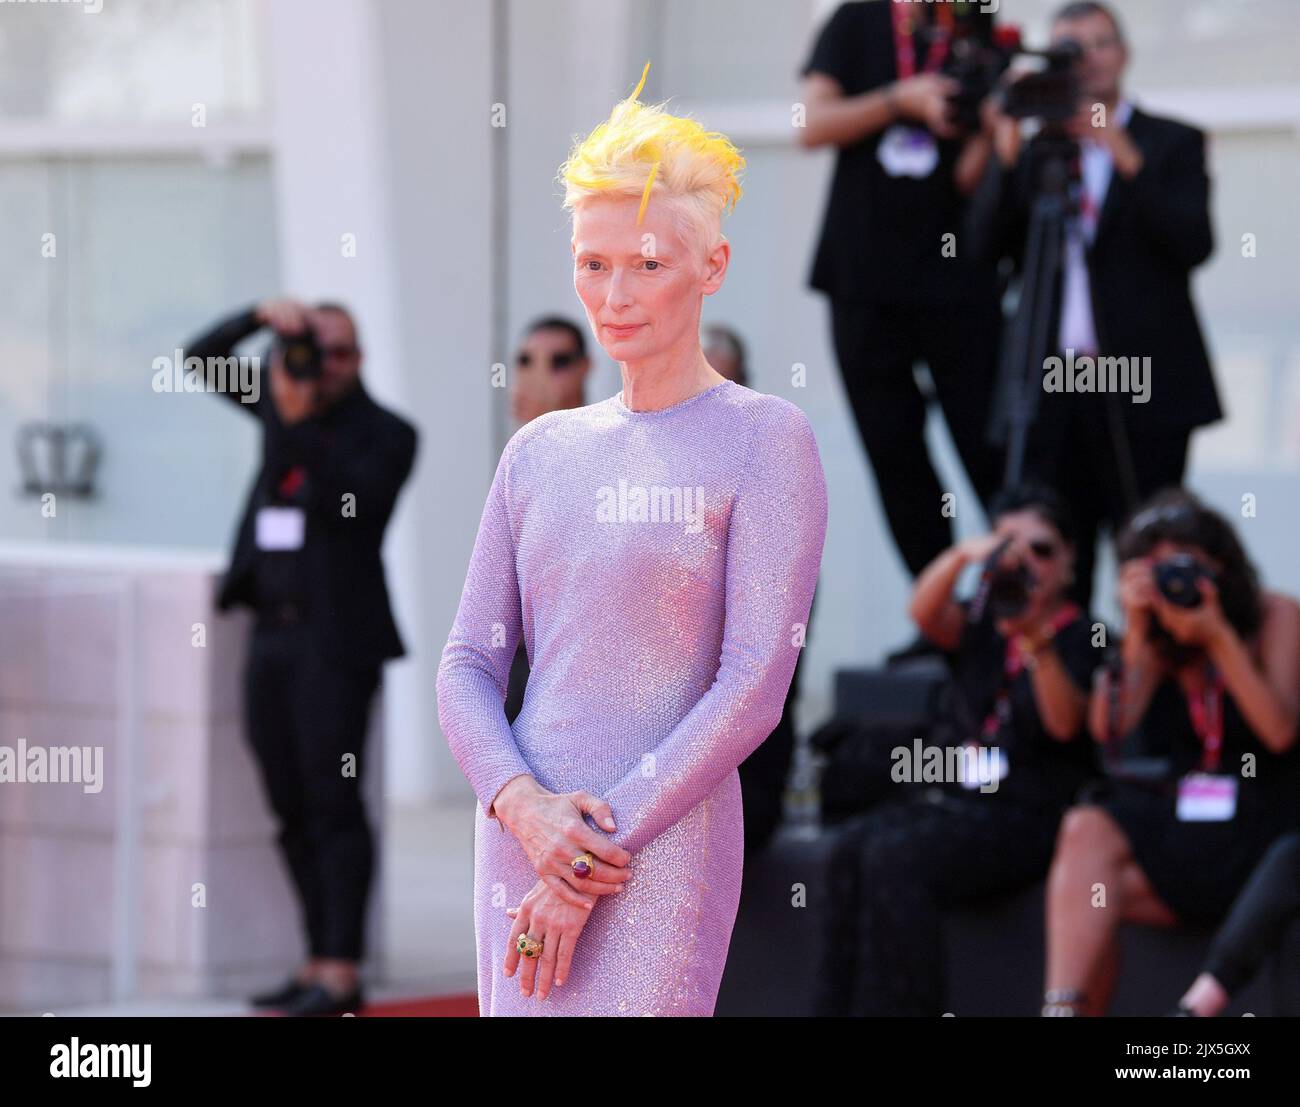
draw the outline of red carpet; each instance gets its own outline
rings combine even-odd
[[[479,1017],[477,995],[467,994],[421,999],[412,999],[381,1003],[367,1004],[359,1017]]]

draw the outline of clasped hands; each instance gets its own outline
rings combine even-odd
[[[553,985],[562,985],[567,978],[577,940],[599,895],[619,894],[632,874],[628,866],[632,855],[592,829],[582,818],[587,812],[609,832],[616,829],[608,803],[588,792],[550,793],[531,776],[521,775],[508,782],[492,803],[493,811],[522,847],[540,878],[518,907],[506,908],[514,921],[505,956],[504,975],[513,976],[522,958],[516,943],[525,934],[542,943],[541,957],[524,957],[519,982],[522,995],[545,999]],[[586,852],[594,858],[591,874],[581,879],[573,873],[572,860]]]

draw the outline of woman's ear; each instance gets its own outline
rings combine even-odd
[[[706,295],[713,294],[722,286],[729,263],[730,255],[730,246],[725,237],[720,237],[719,241],[710,251],[706,259],[706,275],[703,290]]]

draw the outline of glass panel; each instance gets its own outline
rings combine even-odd
[[[39,3],[0,3],[0,119],[70,122],[190,122],[193,103],[205,104],[208,122],[259,114],[265,106],[261,75],[261,4],[252,0],[111,0],[95,11],[95,4]]]
[[[257,423],[217,395],[154,393],[152,367],[212,321],[275,290],[277,269],[269,164],[262,157],[236,161],[219,171],[187,158],[54,162],[0,166],[0,237],[32,246],[11,261],[13,295],[0,297],[0,510],[0,538],[41,538],[218,548],[226,545],[257,454]],[[95,499],[59,498],[56,518],[43,518],[37,498],[21,494],[15,437],[18,424],[34,420],[90,424],[104,444]],[[41,257],[42,234],[55,232],[56,258]]]

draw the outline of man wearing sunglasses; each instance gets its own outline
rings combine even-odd
[[[188,358],[228,358],[236,344],[268,327],[276,336],[269,352],[269,389],[259,380],[238,382],[256,387],[222,394],[262,422],[262,463],[250,493],[217,602],[222,611],[241,604],[254,610],[255,622],[244,678],[246,733],[280,829],[278,838],[300,906],[308,948],[308,961],[282,988],[253,998],[253,1004],[299,1016],[354,1013],[363,1002],[358,975],[374,847],[361,796],[363,749],[372,701],[384,661],[404,655],[403,645],[392,614],[380,551],[389,516],[413,465],[418,433],[410,423],[373,401],[360,380],[362,355],[354,321],[344,306],[275,298],[233,316],[189,344]],[[294,360],[308,334],[312,340],[302,364]]]
[[[586,351],[582,329],[561,316],[549,316],[537,320],[528,327],[515,358],[515,368],[510,387],[510,403],[512,418],[520,426],[550,411],[581,407],[585,402],[584,387],[591,363]]]

